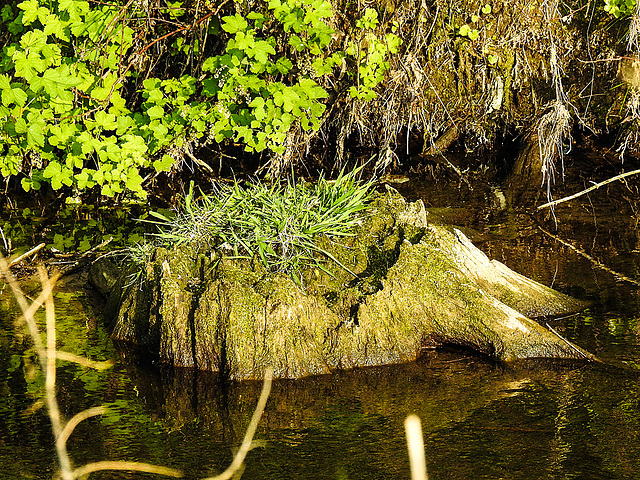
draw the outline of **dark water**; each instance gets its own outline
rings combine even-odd
[[[243,479],[409,479],[403,420],[411,412],[422,418],[429,479],[640,479],[640,287],[619,279],[540,230],[539,226],[574,245],[612,269],[631,278],[640,279],[640,197],[637,186],[618,184],[555,210],[558,225],[544,214],[529,215],[532,209],[499,208],[499,191],[479,187],[471,190],[454,182],[425,182],[415,179],[398,187],[410,198],[424,198],[433,220],[439,219],[464,227],[466,232],[489,256],[530,277],[593,303],[586,312],[563,319],[544,319],[557,331],[606,361],[602,364],[571,364],[549,361],[531,361],[505,365],[466,352],[435,351],[410,364],[368,369],[294,381],[276,381],[256,437],[260,445],[249,453]],[[58,370],[59,400],[67,418],[83,409],[103,404],[109,413],[83,422],[69,440],[69,451],[76,464],[106,459],[137,460],[183,469],[187,478],[200,478],[220,472],[231,462],[233,449],[240,443],[262,386],[257,383],[222,385],[214,375],[186,371],[174,372],[136,363],[135,357],[113,346],[101,325],[94,298],[76,283],[60,286],[55,297],[60,348],[95,359],[118,358],[115,368],[102,373],[63,363]],[[26,338],[15,324],[15,308],[7,288],[0,287],[0,478],[51,478],[56,467],[49,424],[43,409],[33,411],[33,405],[42,395],[42,383]],[[95,473],[90,478],[156,478],[145,474]],[[36,284],[26,289],[36,293]]]

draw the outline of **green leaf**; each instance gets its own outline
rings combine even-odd
[[[60,12],[64,11],[69,14],[70,20],[75,21],[80,20],[80,16],[85,14],[89,11],[90,7],[88,2],[84,0],[59,0],[58,7]]]
[[[236,14],[232,16],[226,16],[222,18],[223,22],[222,27],[225,31],[231,34],[247,30],[248,24],[246,20],[239,14]]]
[[[161,160],[154,160],[153,165],[154,169],[158,172],[166,172],[170,171],[175,161],[171,156],[164,154]]]
[[[293,66],[292,61],[285,57],[281,57],[276,61],[275,66],[275,67],[280,73],[285,74],[289,72],[292,68]]]
[[[72,170],[56,161],[51,161],[43,171],[43,178],[50,178],[51,185],[54,190],[60,189],[63,185],[70,186],[73,184],[72,174]]]
[[[48,140],[50,144],[55,147],[63,148],[67,146],[71,141],[77,132],[78,128],[75,123],[69,123],[63,122],[49,127],[49,133]]]
[[[37,0],[26,0],[16,6],[24,11],[22,19],[22,23],[25,25],[29,25],[39,19],[43,25],[47,16],[50,12],[48,8],[40,6],[40,2]]]
[[[34,53],[39,53],[45,46],[47,42],[47,35],[43,31],[36,29],[29,31],[20,39],[20,44],[23,49],[29,52]]]
[[[295,50],[300,52],[306,48],[306,44],[302,39],[302,38],[295,34],[290,37],[289,41],[289,45],[291,45]]]
[[[30,84],[33,90],[37,91],[43,88],[51,98],[61,95],[64,91],[79,85],[83,81],[69,74],[69,65],[63,65],[56,68],[50,68],[46,69],[41,77],[34,77],[30,80]]]
[[[319,3],[315,3],[312,8],[307,11],[305,15],[305,23],[310,24],[317,26],[320,21],[324,18],[331,18],[333,14],[332,4],[325,0]]]
[[[274,47],[267,42],[262,40],[256,42],[253,47],[249,55],[253,56],[258,62],[266,64],[268,61],[270,54],[276,54]]]
[[[235,40],[229,42],[228,49],[236,48],[245,52],[248,54],[251,54],[253,50],[255,44],[255,40],[252,31],[246,32],[240,31],[235,34]]]
[[[274,101],[277,106],[282,106],[285,111],[290,112],[296,107],[300,99],[299,95],[295,92],[293,88],[288,87],[284,87],[283,89],[274,93]]]
[[[26,92],[21,88],[13,88],[9,80],[8,76],[4,75],[0,75],[0,85],[2,104],[7,107],[8,107],[15,103],[17,105],[21,107],[25,105],[28,97]]]
[[[13,54],[12,59],[14,63],[15,71],[15,75],[24,78],[28,81],[30,81],[39,73],[43,72],[46,68],[44,61],[40,58],[39,54],[30,54],[28,57],[23,51],[18,51]]]
[[[53,34],[59,39],[63,41],[70,41],[69,32],[69,22],[65,22],[61,21],[57,15],[53,14],[49,14],[46,19],[44,23],[44,33],[48,35]]]
[[[83,190],[88,188],[92,188],[95,184],[91,177],[90,172],[93,172],[93,170],[87,169],[83,169],[82,171],[74,176],[78,189]]]
[[[298,91],[305,94],[308,98],[313,99],[326,98],[328,97],[328,93],[312,79],[304,78],[300,80],[299,85]]]
[[[256,12],[250,12],[247,16],[248,19],[256,21],[255,22],[255,24],[256,28],[261,29],[263,23],[268,19],[263,14]]]
[[[40,182],[35,178],[32,178],[26,177],[21,180],[21,184],[25,192],[29,192],[31,189],[35,190],[39,190],[41,186]]]
[[[150,119],[155,120],[153,119],[158,119],[164,117],[165,113],[163,108],[162,107],[158,105],[154,105],[153,107],[149,108],[146,112]]]
[[[16,119],[14,126],[15,132],[19,134],[23,134],[27,132],[28,128],[28,127],[27,123],[25,119],[21,117],[20,117]]]
[[[29,122],[27,128],[27,144],[29,148],[33,148],[37,146],[41,148],[44,147],[45,141],[44,135],[45,129],[46,124],[44,119],[39,116],[39,114],[33,114],[35,115],[28,114]]]
[[[118,122],[116,120],[116,116],[112,114],[109,114],[101,110],[96,112],[94,116],[96,123],[105,130],[114,130],[118,126]]]

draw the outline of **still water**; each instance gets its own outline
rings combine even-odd
[[[416,179],[397,187],[411,199],[423,198],[433,221],[445,221],[461,227],[483,251],[522,274],[593,303],[587,311],[562,319],[542,319],[557,331],[603,359],[603,364],[572,364],[550,361],[529,361],[506,365],[462,351],[434,351],[409,364],[366,369],[298,381],[276,381],[256,437],[259,445],[249,453],[242,479],[408,479],[409,471],[403,422],[407,414],[416,413],[422,420],[429,479],[537,480],[542,479],[640,479],[640,286],[615,276],[539,229],[539,225],[616,272],[640,280],[640,196],[636,185],[616,185],[555,209],[557,223],[543,212],[532,217],[524,210],[501,208],[499,189],[459,187],[456,182],[424,183]],[[60,284],[55,297],[60,348],[98,360],[117,358],[116,367],[102,373],[63,363],[58,370],[59,400],[66,418],[94,405],[107,405],[108,414],[82,422],[69,441],[69,451],[76,465],[105,459],[134,460],[178,468],[191,480],[224,471],[244,434],[262,385],[255,382],[224,385],[214,375],[188,371],[171,371],[143,363],[110,340],[101,323],[99,302],[79,281]],[[0,288],[0,478],[51,478],[56,468],[49,424],[44,410],[34,408],[43,387],[29,343],[15,323],[15,307],[7,288]],[[93,479],[160,478],[144,474],[94,473]],[[38,290],[36,284],[25,287],[32,295]]]

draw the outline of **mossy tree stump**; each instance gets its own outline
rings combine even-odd
[[[224,372],[234,379],[261,379],[266,366],[273,366],[277,377],[295,378],[357,367],[412,361],[424,350],[443,344],[465,346],[504,361],[536,357],[590,359],[594,357],[534,321],[534,317],[566,314],[584,308],[584,304],[516,273],[499,262],[491,261],[458,230],[428,223],[423,202],[408,203],[394,190],[375,198],[371,210],[354,237],[338,240],[319,238],[318,243],[353,273],[327,262],[333,276],[318,268],[304,271],[302,290],[287,274],[266,272],[259,264],[222,259],[193,245],[157,249],[137,283],[113,290],[110,300],[114,338],[144,345],[165,364]],[[120,285],[127,282],[124,274]]]

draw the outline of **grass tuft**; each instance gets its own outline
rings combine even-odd
[[[299,280],[302,268],[310,266],[322,267],[318,258],[328,258],[343,268],[341,264],[327,252],[319,247],[314,240],[318,236],[342,237],[354,235],[354,228],[360,224],[371,194],[371,183],[358,180],[359,169],[346,173],[342,172],[334,182],[321,177],[315,185],[290,180],[284,185],[267,185],[255,179],[243,186],[236,182],[232,185],[217,185],[212,193],[195,199],[193,184],[186,196],[181,211],[174,219],[157,213],[153,214],[162,231],[155,236],[173,244],[195,244],[211,251],[216,250],[228,258],[258,259],[269,272],[284,272],[292,275],[294,279]]]

